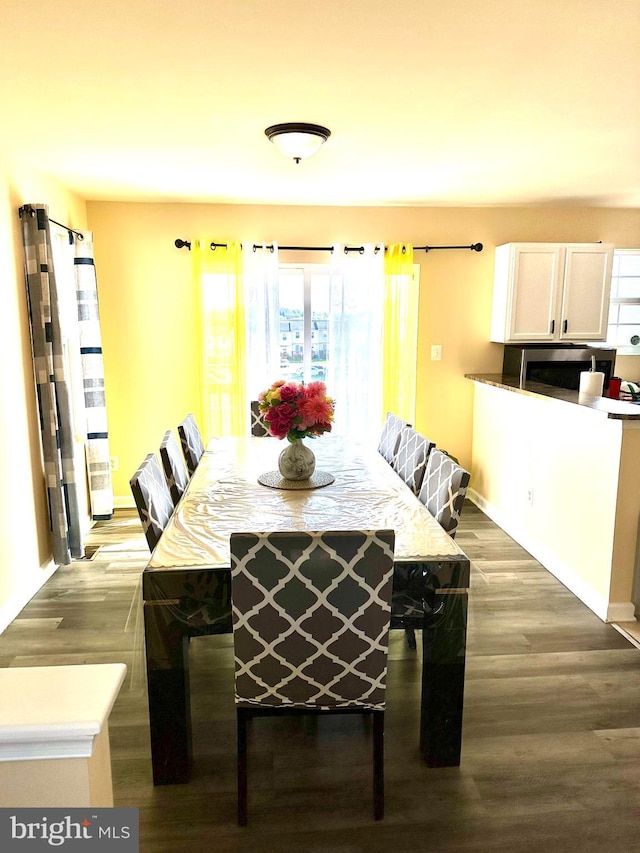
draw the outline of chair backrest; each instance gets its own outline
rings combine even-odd
[[[250,405],[251,427],[251,436],[269,436],[270,434],[262,419],[258,401],[251,401]]]
[[[459,521],[471,475],[451,458],[441,451],[433,449],[427,461],[424,479],[419,494],[419,498],[434,517],[450,536],[454,537]]]
[[[420,492],[425,472],[425,466],[432,450],[435,446],[433,442],[423,436],[411,427],[405,426],[401,431],[397,451],[390,465],[417,496]]]
[[[409,425],[403,420],[388,411],[383,427],[378,447],[379,453],[391,464],[396,452],[402,428]]]
[[[185,465],[184,459],[172,431],[170,430],[165,433],[160,446],[160,457],[167,485],[171,494],[174,506],[176,505],[187,487],[189,479]]]
[[[200,431],[197,425],[193,414],[188,414],[178,426],[178,431],[185,460],[189,476],[192,476],[195,471],[204,451],[204,446]]]
[[[382,710],[384,705],[395,535],[393,530],[351,531],[239,533],[231,534],[232,589],[236,703],[241,706],[293,707],[320,710],[354,707]]]
[[[171,495],[156,455],[152,453],[147,455],[142,463],[130,480],[130,485],[149,547],[151,551],[155,548],[165,527],[173,512],[174,507]]]

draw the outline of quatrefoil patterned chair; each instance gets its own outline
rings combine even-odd
[[[194,473],[204,452],[204,446],[201,434],[196,422],[193,414],[188,414],[178,426],[178,432],[180,439],[183,453],[190,478]]]
[[[355,531],[233,533],[230,538],[232,576],[233,630],[235,657],[235,696],[238,730],[238,824],[247,825],[247,775],[246,720],[257,715],[285,713],[360,713],[373,715],[374,818],[382,819],[384,809],[383,741],[386,675],[395,536],[393,530]]]
[[[162,464],[166,481],[175,507],[187,487],[189,478],[186,470],[183,456],[171,430],[165,433],[160,446],[160,457]]]
[[[270,434],[262,419],[259,407],[259,401],[251,401],[250,405],[251,427],[251,435],[259,437],[269,436]]]
[[[150,551],[154,550],[167,523],[173,513],[174,507],[171,495],[156,455],[152,453],[147,455],[142,463],[130,480],[130,485]]]
[[[451,537],[455,537],[470,479],[470,474],[442,451],[434,449],[430,452],[426,465],[424,478],[418,497],[431,514]],[[392,617],[394,627],[404,627],[407,645],[412,649],[416,648],[415,629],[424,627],[426,621],[437,617],[440,610],[424,597],[424,586],[420,564],[406,564],[400,566],[397,573],[392,602]]]
[[[431,451],[434,447],[434,443],[420,434],[413,427],[404,426],[401,432],[396,454],[391,463],[392,467],[401,478],[415,494],[419,494],[425,472],[425,466]]]
[[[430,454],[426,465],[424,477],[418,496],[421,502],[425,505],[432,515],[451,537],[455,537],[470,479],[470,474],[456,462],[443,452],[439,450],[433,450]]]
[[[405,426],[409,426],[406,422],[392,413],[387,412],[378,447],[378,451],[390,465],[395,457],[397,449],[401,431]]]

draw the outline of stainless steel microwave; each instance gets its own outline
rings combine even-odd
[[[503,375],[518,378],[520,387],[524,387],[525,382],[538,382],[556,387],[575,390],[579,390],[580,373],[592,369],[592,356],[595,356],[596,370],[604,372],[604,389],[608,388],[609,380],[615,373],[615,365],[616,349],[611,349],[571,344],[565,345],[551,344],[529,345],[524,346],[508,344],[504,346]]]

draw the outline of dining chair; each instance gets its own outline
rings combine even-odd
[[[429,454],[423,480],[418,496],[420,501],[425,505],[432,515],[451,537],[455,537],[470,479],[470,473],[442,451],[435,449]]]
[[[160,447],[160,457],[167,485],[171,494],[174,506],[176,505],[187,487],[189,479],[185,465],[184,459],[172,431],[168,429],[163,438]]]
[[[257,401],[251,401],[250,406],[251,428],[251,435],[260,437],[265,436],[269,436],[270,434],[262,418],[259,407],[259,402]]]
[[[201,434],[196,422],[194,415],[189,413],[178,426],[178,432],[180,439],[183,453],[190,478],[195,471],[204,452],[204,446]]]
[[[390,465],[416,495],[420,492],[425,472],[425,467],[429,456],[435,444],[411,427],[405,426],[401,431],[396,453]]]
[[[145,535],[150,551],[154,550],[167,523],[173,513],[174,507],[171,495],[156,455],[150,452],[130,480],[130,485]]]
[[[379,453],[391,464],[396,453],[399,439],[402,428],[410,425],[393,413],[387,412],[378,447]]]
[[[390,605],[393,579],[395,531],[385,530],[232,533],[230,539],[232,578],[232,609],[235,662],[235,695],[238,737],[238,824],[247,824],[247,721],[256,715],[288,714],[359,713],[373,716],[373,765],[374,819],[384,817],[384,714]]]
[[[455,537],[470,479],[470,474],[441,450],[432,449],[427,460],[424,477],[418,498],[427,508],[431,514],[451,537]],[[437,617],[442,608],[437,606],[426,597],[424,581],[420,564],[408,564],[400,565],[396,572],[392,605],[392,627],[404,627],[407,646],[412,649],[416,648],[415,628],[424,628],[427,623]]]

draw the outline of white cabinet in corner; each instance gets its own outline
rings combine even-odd
[[[579,342],[606,340],[613,250],[613,244],[592,243],[576,244],[548,243],[512,243],[498,246],[495,251],[495,266],[491,341],[506,343]]]

